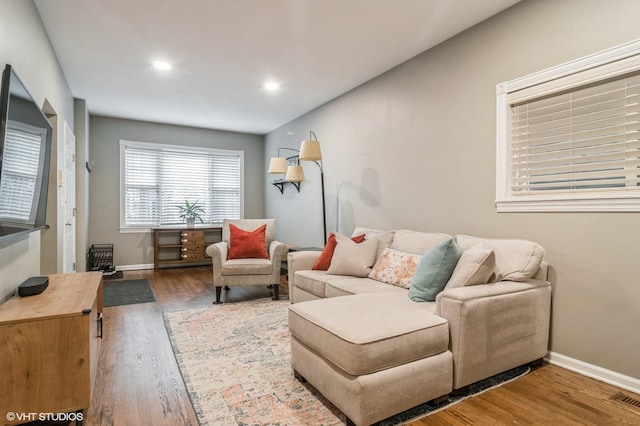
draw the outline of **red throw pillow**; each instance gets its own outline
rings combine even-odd
[[[227,259],[260,258],[268,259],[269,257],[266,248],[266,224],[252,231],[247,231],[238,227],[233,224],[229,224],[230,238],[228,255]]]
[[[314,270],[328,270],[337,244],[336,238],[334,233],[330,233],[326,244],[320,256],[315,263],[312,268]],[[359,243],[363,242],[366,235],[362,234],[351,238],[354,242]]]

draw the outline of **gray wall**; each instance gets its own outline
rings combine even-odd
[[[0,12],[0,67],[7,63],[12,65],[39,106],[47,104],[46,113],[56,112],[58,123],[68,122],[73,128],[73,101],[71,93],[33,2],[26,0],[3,0]],[[7,297],[24,279],[41,273],[40,264],[40,232],[35,232],[23,237],[0,245],[0,301]],[[52,246],[43,245],[41,250],[59,251],[56,238],[51,240]],[[57,218],[48,216],[47,221],[52,228],[49,233],[56,233]],[[56,196],[54,187],[54,193],[49,195],[48,203],[53,205],[55,210]],[[57,140],[63,140],[63,126],[57,126]],[[54,175],[57,155],[55,151],[51,155]]]
[[[89,246],[89,182],[90,174],[86,168],[86,164],[89,160],[89,114],[86,101],[82,99],[74,99],[74,105],[75,127],[74,132],[76,139],[76,207],[77,211],[76,216],[76,271],[81,272],[87,270],[86,265],[87,258],[85,254]]]
[[[326,176],[329,229],[350,233],[356,225],[383,228],[405,228],[492,237],[524,238],[538,241],[546,250],[553,290],[551,346],[551,351],[640,379],[640,340],[636,329],[640,321],[640,213],[588,213],[496,214],[495,205],[496,84],[563,63],[640,37],[640,2],[633,0],[528,0],[517,5],[267,135],[265,166],[279,146],[296,147],[314,129],[322,145]],[[290,187],[282,195],[266,182],[266,215],[278,219],[280,240],[305,246],[322,244],[318,167],[305,163],[306,180],[299,195]]]
[[[244,214],[246,218],[258,218],[264,215],[264,144],[262,136],[137,121],[95,116],[90,116],[90,161],[95,162],[90,181],[89,209],[91,213],[89,223],[89,236],[90,244],[114,243],[114,262],[116,266],[153,264],[153,237],[151,232],[139,233],[119,233],[119,140],[124,140],[215,148],[235,149],[244,151]]]

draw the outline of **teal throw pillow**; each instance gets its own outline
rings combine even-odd
[[[437,294],[441,292],[446,285],[452,274],[463,252],[462,248],[457,243],[456,237],[452,237],[439,243],[424,254],[419,263],[416,269],[410,286],[409,293],[410,300],[417,302],[435,301]]]

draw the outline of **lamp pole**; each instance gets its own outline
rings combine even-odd
[[[322,166],[317,161],[316,163],[320,169],[321,184],[322,200],[323,227],[324,235],[323,245],[326,244],[327,240],[327,233],[326,212],[325,197],[325,193],[324,174]]]
[[[302,141],[300,151],[299,159],[303,161],[312,161],[320,168],[322,205],[323,223],[323,238],[324,236],[323,246],[327,241],[326,207],[325,196],[324,173],[322,163],[322,156],[319,142],[314,132],[310,131],[310,139]]]

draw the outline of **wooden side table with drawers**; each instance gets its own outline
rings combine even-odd
[[[222,226],[218,227],[174,228],[154,228],[154,269],[157,271],[161,265],[168,266],[175,266],[204,264],[211,259],[206,254],[206,247],[213,243],[221,241]]]

